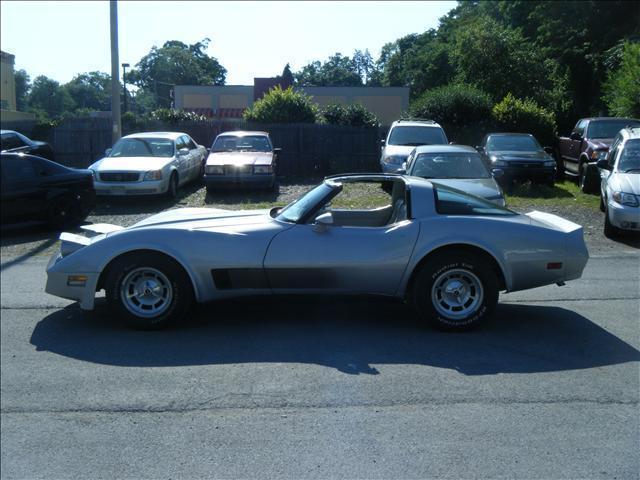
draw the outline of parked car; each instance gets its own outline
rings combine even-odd
[[[281,148],[274,148],[267,132],[251,131],[230,131],[218,135],[214,141],[206,162],[205,173],[205,182],[208,191],[220,187],[239,186],[275,189],[277,187],[276,180],[276,172],[278,156]]]
[[[600,209],[605,212],[604,233],[606,237],[616,237],[621,230],[640,231],[640,127],[622,129],[616,136],[607,157],[597,162],[601,178],[600,192],[601,194]]]
[[[581,190],[586,193],[593,193],[598,191],[599,177],[596,166],[596,161],[605,159],[613,138],[623,128],[630,126],[640,126],[640,120],[629,118],[603,117],[579,119],[569,137],[558,137],[558,152],[559,166],[564,174],[578,178]]]
[[[1,194],[1,215],[3,224],[33,221],[46,222],[54,228],[60,228],[74,226],[83,221],[94,206],[95,198],[92,173],[88,170],[75,169],[66,167],[43,158],[25,154],[4,153],[0,154],[0,166],[2,187]]]
[[[32,140],[18,132],[11,130],[0,130],[0,149],[2,153],[20,153],[29,154],[55,161],[55,156],[52,147],[47,142]]]
[[[554,158],[544,149],[533,135],[524,133],[488,133],[483,139],[480,145],[475,148],[482,154],[485,162],[493,168],[499,168],[505,172],[498,181],[504,186],[508,186],[515,180],[531,180],[535,182],[543,183],[553,186],[556,173],[556,163]]]
[[[96,193],[100,195],[155,195],[164,194],[171,198],[176,198],[180,186],[203,177],[206,148],[195,143],[188,134],[177,132],[149,132],[129,135],[118,140],[114,146],[105,152],[105,157],[92,164],[89,168],[94,172]]]
[[[497,305],[499,291],[517,291],[579,278],[588,259],[582,227],[557,216],[536,211],[523,215],[455,189],[416,177],[388,174],[355,174],[332,176],[287,206],[267,210],[233,211],[205,208],[172,209],[150,217],[127,228],[105,225],[82,227],[99,234],[91,238],[63,233],[60,253],[55,254],[47,267],[47,293],[79,301],[82,309],[93,310],[96,290],[105,289],[107,301],[118,317],[139,328],[158,328],[184,316],[192,303],[261,294],[373,294],[399,298],[415,306],[425,319],[444,329],[462,330],[481,323]],[[366,208],[352,208],[353,192],[370,192],[373,204]],[[392,183],[391,194],[385,194],[379,186],[384,183]]]
[[[417,146],[409,156],[406,163],[406,174],[434,180],[438,183],[449,186],[486,199],[501,206],[505,206],[505,199],[502,190],[495,180],[494,175],[498,177],[502,175],[502,171],[498,167],[491,172],[477,151],[470,146],[458,145]]]
[[[425,145],[445,145],[449,143],[442,127],[432,120],[399,120],[392,123],[386,139],[381,141],[381,153],[380,164],[382,172],[389,173],[396,173],[402,170],[402,166],[411,152],[416,146]]]

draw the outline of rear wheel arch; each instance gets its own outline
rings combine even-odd
[[[468,244],[452,244],[439,247],[425,254],[413,269],[405,290],[405,296],[408,300],[413,290],[413,287],[419,272],[426,263],[431,259],[435,258],[440,255],[460,252],[476,256],[484,260],[490,265],[497,279],[500,292],[507,289],[505,273],[499,263],[493,255],[483,248]]]

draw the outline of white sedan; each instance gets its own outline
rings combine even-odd
[[[196,144],[188,134],[177,132],[149,132],[129,135],[122,138],[110,149],[105,152],[106,156],[91,165],[89,169],[93,171],[96,195],[150,195],[165,194],[172,198],[176,197],[178,188],[185,183],[202,178],[206,151],[204,146]]]

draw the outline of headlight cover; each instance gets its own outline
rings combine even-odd
[[[622,192],[614,192],[612,197],[617,203],[633,207],[639,207],[638,199],[636,195]]]
[[[272,167],[271,165],[254,165],[253,170],[254,174],[270,174],[273,172]]]
[[[609,150],[594,150],[591,155],[591,159],[596,161],[598,160],[602,160],[606,158],[608,151]]]
[[[543,165],[546,167],[552,167],[556,166],[556,164],[555,160],[547,160],[543,162]]]
[[[205,169],[205,173],[211,175],[220,175],[224,174],[224,167],[220,165],[206,165]]]
[[[146,181],[154,181],[161,180],[162,178],[162,170],[155,170],[153,171],[149,171],[145,173],[143,180]]]
[[[501,157],[493,155],[490,158],[492,165],[497,167],[500,166],[507,166],[508,164],[507,162],[501,159]]]

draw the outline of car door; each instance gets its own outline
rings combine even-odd
[[[176,167],[178,171],[179,177],[179,181],[180,185],[181,185],[189,180],[190,171],[189,160],[190,155],[188,154],[184,155],[180,154],[180,150],[188,147],[187,146],[184,136],[181,136],[176,139]]]
[[[306,292],[313,293],[371,293],[392,295],[396,292],[418,236],[419,225],[405,215],[397,220],[381,226],[347,226],[312,223],[299,224],[276,235],[269,246],[264,261],[264,267],[272,289],[276,293]],[[402,199],[402,209],[407,201]],[[377,215],[375,208],[371,215]],[[392,219],[395,212],[390,211]]]
[[[573,130],[569,140],[569,147],[567,155],[564,157],[563,161],[565,169],[577,174],[579,171],[579,156],[580,156],[583,139],[587,124],[587,120],[581,120],[576,125]]]
[[[43,201],[44,192],[40,180],[36,175],[33,163],[29,158],[11,157],[4,157],[1,162],[2,176],[2,197],[1,208],[3,221],[10,222],[19,222],[41,218],[45,216]]]
[[[186,135],[185,137],[185,141],[190,153],[189,152],[190,161],[189,159],[190,167],[190,178],[195,179],[197,178],[200,171],[201,163],[202,159],[197,145],[190,136]]]

